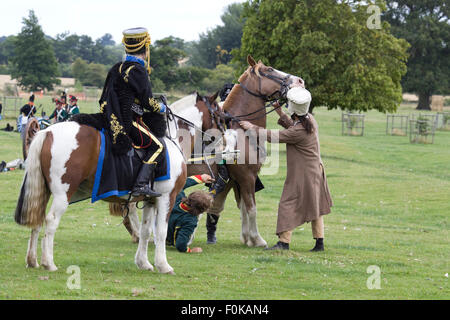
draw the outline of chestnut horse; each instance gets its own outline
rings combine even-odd
[[[42,251],[41,264],[49,271],[58,270],[53,260],[53,248],[54,236],[62,215],[66,210],[72,198],[76,197],[82,183],[84,189],[92,190],[95,178],[97,162],[99,155],[101,139],[100,132],[91,127],[72,122],[65,122],[55,124],[44,130],[37,133],[30,146],[27,160],[27,164],[15,215],[15,220],[18,224],[27,226],[32,229],[27,251],[26,262],[28,267],[38,267],[37,254],[37,243],[40,230],[45,220],[45,234],[42,240]],[[156,181],[154,185],[155,190],[163,195],[150,201],[146,201],[139,235],[139,243],[135,258],[135,262],[138,268],[153,271],[153,266],[149,263],[147,250],[152,226],[156,225],[155,244],[155,264],[159,272],[173,274],[173,268],[167,263],[165,244],[167,231],[168,215],[171,211],[177,194],[182,190],[186,179],[186,165],[177,141],[164,137],[170,158],[170,179],[162,181]],[[104,200],[113,202],[125,202],[128,198],[127,194],[122,198],[110,197]],[[47,216],[45,212],[47,203],[51,194],[53,195],[53,201]],[[131,198],[132,203],[143,198]]]
[[[223,105],[223,110],[231,120],[228,131],[236,130],[240,131],[239,121],[246,120],[261,127],[266,127],[266,103],[278,99],[285,99],[288,89],[294,86],[304,86],[304,81],[300,78],[264,65],[261,61],[257,62],[249,55],[247,61],[249,66],[239,79],[239,83],[234,86]],[[225,190],[216,196],[213,206],[208,212],[218,215],[223,211],[226,198],[229,191],[233,188],[238,207],[241,213],[241,242],[250,247],[266,247],[267,243],[259,234],[256,220],[257,212],[255,198],[255,183],[262,164],[257,150],[251,150],[259,156],[255,164],[249,160],[250,150],[255,148],[264,148],[263,142],[259,141],[256,146],[249,142],[249,137],[245,135],[245,153],[241,152],[240,158],[237,164],[227,166],[231,178]]]

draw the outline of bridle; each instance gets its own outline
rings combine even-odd
[[[256,97],[261,98],[265,102],[273,101],[280,98],[285,98],[287,93],[289,89],[290,82],[287,80],[293,75],[288,74],[284,77],[280,77],[260,71],[257,73],[263,77],[267,78],[279,84],[280,88],[269,95],[265,95],[261,93],[262,84],[261,77],[258,76],[258,82],[259,92],[257,93],[253,92],[247,88],[247,86],[242,83],[238,83],[246,92]],[[256,73],[253,67],[251,73],[257,74]],[[278,94],[278,98],[274,96]]]
[[[261,78],[262,77],[258,76],[259,84],[258,82],[259,92],[257,93],[253,92],[247,88],[247,86],[242,83],[238,83],[244,90],[251,95],[261,99],[266,103],[263,107],[253,112],[247,114],[239,115],[234,116],[227,112],[224,114],[226,123],[231,120],[232,121],[238,122],[242,120],[250,121],[254,121],[262,118],[279,108],[286,103],[286,96],[289,89],[290,82],[287,80],[293,75],[289,74],[283,77],[280,77],[266,73],[262,71],[257,72],[263,77],[267,78],[279,84],[280,88],[269,95],[265,95],[261,93],[262,83]],[[249,116],[256,114],[272,106],[275,100],[281,100],[280,106],[277,107],[259,116],[249,119],[243,119]],[[252,68],[252,73],[256,74],[254,68]]]

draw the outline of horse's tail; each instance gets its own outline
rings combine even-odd
[[[123,216],[124,208],[124,206],[123,205],[119,203],[115,203],[111,202],[110,204],[109,202],[109,207],[110,215],[115,216]]]
[[[37,227],[42,225],[45,219],[45,209],[50,196],[50,191],[47,186],[42,171],[40,157],[43,144],[47,135],[45,131],[39,131],[34,138],[30,146],[28,156],[26,162],[26,169],[18,201],[15,212],[15,220],[18,224],[27,226],[32,228]]]

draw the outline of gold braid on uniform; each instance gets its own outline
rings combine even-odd
[[[149,97],[149,104],[152,108],[154,112],[158,112],[161,108],[160,104],[159,103],[155,98],[151,97],[150,99]]]
[[[110,122],[111,129],[113,133],[113,142],[115,145],[117,137],[120,133],[124,134],[126,133],[123,130],[123,126],[121,125],[120,124],[117,118],[114,114],[111,114],[111,118],[112,120]]]

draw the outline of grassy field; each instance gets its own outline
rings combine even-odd
[[[320,127],[321,150],[334,203],[331,214],[325,217],[325,253],[309,253],[314,244],[309,223],[295,230],[290,252],[268,252],[258,248],[248,248],[239,242],[240,218],[232,195],[228,199],[218,227],[218,244],[206,245],[205,217],[201,220],[193,246],[201,246],[205,251],[200,254],[181,254],[172,248],[168,248],[168,261],[175,268],[176,276],[141,271],[133,264],[136,249],[119,218],[109,216],[106,203],[100,202],[92,204],[88,201],[71,205],[63,217],[55,239],[55,263],[60,269],[53,274],[41,269],[25,269],[25,257],[29,230],[14,223],[13,215],[24,171],[13,171],[0,174],[0,299],[450,299],[448,277],[450,256],[448,230],[448,220],[450,209],[450,132],[437,131],[434,144],[410,144],[408,137],[386,136],[386,115],[375,112],[367,112],[364,137],[341,136],[341,112],[319,108],[314,111]],[[278,203],[286,171],[284,146],[281,146],[279,174],[261,177],[266,188],[257,194],[258,222],[261,235],[272,245],[276,242],[275,229]],[[18,133],[0,131],[0,160],[9,161],[21,157],[21,147]],[[81,271],[81,290],[69,290],[66,285],[69,275],[65,272],[70,265],[78,265]],[[381,270],[380,289],[367,289],[368,267],[375,265]],[[95,110],[95,103],[80,103],[81,112]],[[399,113],[413,113],[411,106],[401,106]],[[276,127],[276,119],[271,116],[268,127]],[[12,119],[0,120],[1,129]],[[153,246],[150,246],[149,257],[153,264]]]

